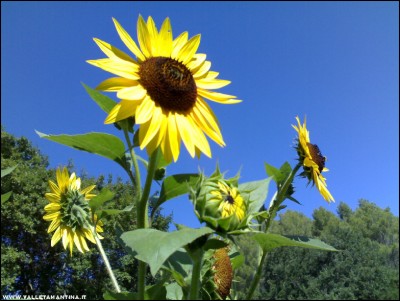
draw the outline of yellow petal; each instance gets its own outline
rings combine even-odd
[[[140,148],[142,149],[158,134],[160,127],[161,123],[163,122],[164,116],[162,116],[162,109],[156,105],[152,111],[152,115],[149,128],[147,130],[145,136],[143,140],[140,144]]]
[[[195,154],[195,146],[193,142],[193,138],[191,135],[191,131],[188,129],[192,127],[191,126],[189,122],[185,116],[180,114],[176,114],[176,119],[177,127],[184,143],[188,151],[193,158]]]
[[[175,113],[170,112],[168,116],[168,134],[167,136],[170,149],[171,150],[172,156],[175,162],[177,161],[180,151],[180,136],[177,127]]]
[[[45,196],[48,201],[56,203],[60,201],[61,199],[60,194],[50,193],[46,193]]]
[[[92,191],[96,186],[97,185],[91,185],[81,190],[81,193],[85,195],[86,195]]]
[[[78,250],[82,253],[84,253],[84,251],[82,249],[80,237],[77,233],[74,233],[73,236],[73,240]]]
[[[115,25],[117,31],[121,39],[128,48],[133,53],[135,54],[138,59],[138,60],[143,61],[146,59],[145,57],[134,41],[131,37],[118,22],[117,20],[113,18],[113,21]]]
[[[89,229],[82,229],[83,232],[86,238],[93,243],[96,244],[96,242],[92,233]]]
[[[186,118],[189,122],[191,126],[189,129],[190,130],[192,134],[192,138],[194,142],[194,143],[199,150],[207,156],[211,158],[211,152],[209,144],[206,138],[203,133],[197,125],[190,116],[189,114]]]
[[[138,76],[139,66],[128,61],[117,60],[106,58],[104,59],[92,60],[88,60],[87,62],[106,71],[120,76],[129,79],[133,80],[137,80],[140,79],[139,74]]]
[[[141,103],[141,101],[120,100],[122,101],[114,107],[109,114],[106,119],[104,123],[107,124],[113,123],[127,118],[135,115],[136,109]]]
[[[57,244],[58,240],[59,242],[62,236],[62,233],[61,228],[58,228],[53,235],[51,241],[51,247],[52,247],[56,244]]]
[[[55,219],[58,219],[60,217],[61,213],[58,211],[56,212],[50,213],[43,216],[43,219],[47,221],[51,221]]]
[[[195,70],[202,64],[203,64],[206,58],[206,54],[201,54],[199,53],[194,55],[192,60],[187,64],[187,67],[193,72],[191,73],[195,73]]]
[[[186,65],[192,59],[198,48],[200,44],[201,35],[197,35],[193,37],[182,47],[177,56],[177,60],[181,62]]]
[[[188,39],[188,32],[182,32],[173,42],[173,48],[171,56],[172,59],[177,59],[177,56],[181,49],[186,43]]]
[[[213,140],[221,146],[225,146],[218,124],[216,116],[213,113],[211,109],[205,101],[199,96],[191,113],[193,118],[205,133]]]
[[[127,54],[124,52],[113,46],[108,43],[96,38],[94,38],[94,40],[101,50],[110,58],[119,59],[127,61],[134,63],[136,63],[136,61]]]
[[[137,84],[137,85],[130,87],[125,88],[118,91],[117,96],[118,98],[128,100],[141,100],[146,96],[147,92],[140,84]]]
[[[203,78],[210,79],[215,79],[219,74],[219,72],[212,71],[208,71],[205,77]]]
[[[172,52],[172,29],[169,18],[166,18],[163,23],[160,30],[158,38],[159,40],[158,45],[159,49],[158,51],[160,56],[166,57],[170,57]]]
[[[237,99],[236,98],[235,100],[236,96],[220,93],[215,92],[211,92],[203,89],[198,88],[197,90],[198,94],[202,96],[215,102],[221,103],[224,104],[234,104],[239,103],[242,101]]]
[[[61,207],[60,203],[53,202],[49,204],[44,207],[44,210],[48,212],[51,211],[58,211],[62,208]]]
[[[50,233],[57,229],[59,229],[59,228],[61,221],[60,219],[54,219],[51,223],[49,227],[47,232]]]
[[[223,87],[231,83],[231,82],[227,80],[215,79],[198,79],[200,80],[196,80],[196,85],[198,88],[205,89],[218,89]]]
[[[211,63],[210,61],[206,61],[194,72],[193,77],[196,80],[206,75],[209,70],[211,67]]]
[[[139,16],[137,24],[137,34],[140,47],[141,50],[145,57],[147,58],[151,57],[151,42],[150,35],[148,31],[147,25],[142,16]]]
[[[138,81],[124,78],[122,77],[114,77],[106,80],[100,83],[96,88],[98,90],[110,92],[114,92],[129,87],[134,86],[138,84]]]
[[[147,96],[140,105],[136,108],[135,119],[135,120],[137,124],[141,124],[147,122],[151,117],[153,113],[155,105],[154,100],[153,102],[149,96]]]
[[[56,185],[53,181],[49,180],[48,182],[50,187],[54,194],[59,196],[61,193],[61,191],[57,184]],[[57,175],[57,172],[56,173]]]

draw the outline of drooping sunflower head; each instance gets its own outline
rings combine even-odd
[[[206,222],[209,226],[218,231],[227,232],[237,230],[246,226],[247,216],[247,202],[242,196],[238,188],[237,178],[225,179],[218,169],[211,177],[207,178],[204,175],[202,180],[198,183],[197,187],[191,197],[195,207],[195,212],[201,222]]]
[[[57,169],[56,173],[57,183],[49,180],[51,192],[44,194],[50,203],[44,207],[46,213],[43,218],[51,223],[48,229],[48,233],[55,231],[51,240],[51,247],[61,240],[65,249],[69,247],[71,256],[74,244],[80,252],[89,251],[86,241],[86,239],[96,244],[93,234],[94,229],[99,238],[98,232],[103,232],[102,226],[102,222],[98,220],[96,215],[92,216],[88,201],[96,195],[90,193],[95,188],[95,184],[81,190],[81,180],[73,173],[69,175],[67,168],[62,169]]]
[[[229,296],[234,274],[232,264],[229,255],[229,247],[225,247],[215,250],[208,250],[204,257],[204,263],[202,281],[202,289],[201,294],[203,300],[224,300]]]
[[[321,173],[329,170],[325,167],[326,157],[323,156],[319,148],[316,144],[311,144],[308,131],[306,127],[306,119],[302,125],[298,116],[296,118],[298,125],[292,125],[298,134],[297,141],[296,149],[299,157],[299,161],[302,163],[304,171],[301,174],[301,176],[307,177],[309,181],[316,185],[317,189],[323,197],[328,203],[334,200],[327,188],[326,180]]]
[[[152,18],[148,18],[147,22],[139,15],[137,26],[138,45],[117,21],[113,19],[117,31],[121,39],[127,47],[137,58],[134,58],[113,46],[98,39],[94,39],[96,43],[108,58],[87,61],[91,64],[118,76],[105,80],[96,89],[112,92],[117,92],[117,96],[122,101],[114,107],[106,118],[105,123],[113,123],[134,116],[136,124],[140,124],[139,133],[139,142],[141,150],[146,148],[149,154],[159,147],[167,161],[177,160],[180,153],[180,145],[181,139],[191,156],[204,154],[211,158],[211,151],[206,135],[220,146],[225,146],[217,119],[205,99],[225,104],[231,104],[240,102],[235,96],[209,91],[227,86],[231,81],[216,79],[219,73],[210,70],[211,64],[203,53],[196,53],[200,43],[200,34],[189,39],[188,32],[184,32],[174,39],[169,18],[165,19],[159,31]]]

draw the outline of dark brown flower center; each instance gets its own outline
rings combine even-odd
[[[321,152],[319,148],[316,144],[307,143],[307,145],[308,147],[313,161],[318,165],[319,171],[321,173],[325,166],[326,157],[322,156]]]
[[[195,104],[197,96],[197,88],[191,72],[185,65],[173,59],[165,57],[152,57],[143,62],[140,66],[139,73],[141,85],[146,89],[148,94],[155,103],[164,109],[183,113],[187,113]]]
[[[226,200],[229,204],[233,205],[234,204],[234,200],[232,196],[229,194],[225,197],[225,202]]]

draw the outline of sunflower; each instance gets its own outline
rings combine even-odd
[[[328,203],[332,201],[334,202],[334,199],[330,193],[327,188],[326,179],[322,176],[322,172],[329,171],[325,166],[326,157],[322,156],[321,152],[319,148],[316,144],[310,144],[309,133],[306,127],[306,121],[305,119],[303,125],[301,125],[299,117],[295,117],[298,123],[298,126],[292,125],[298,134],[298,141],[297,150],[299,157],[300,162],[302,162],[304,171],[301,175],[308,178],[308,180],[313,182],[316,186],[320,193],[323,197]]]
[[[81,181],[73,172],[70,177],[66,167],[62,170],[58,168],[56,172],[57,184],[50,180],[49,181],[51,192],[44,194],[50,203],[44,207],[46,213],[43,218],[51,223],[48,229],[48,233],[55,231],[51,240],[51,247],[61,240],[65,249],[69,246],[71,256],[74,243],[78,250],[83,253],[89,250],[85,238],[96,244],[92,231],[95,227],[96,233],[103,232],[102,226],[102,222],[97,220],[97,216],[95,214],[93,221],[91,217],[91,212],[88,201],[96,195],[90,193],[95,187],[95,185],[88,186],[87,188],[81,190]],[[103,238],[100,235],[96,234],[99,238]]]
[[[242,197],[238,191],[236,187],[232,187],[232,188],[225,183],[220,181],[218,181],[219,190],[210,191],[214,197],[207,202],[214,203],[218,203],[218,210],[222,218],[226,218],[231,216],[235,216],[239,222],[243,220],[244,216],[245,216],[246,210],[245,204]]]
[[[100,83],[96,89],[109,92],[117,92],[117,96],[121,101],[109,113],[105,121],[106,125],[131,117],[135,116],[135,123],[140,125],[139,132],[139,142],[141,150],[146,148],[150,155],[159,146],[167,162],[177,160],[180,153],[180,143],[181,139],[192,158],[195,154],[199,157],[202,153],[211,158],[211,151],[206,135],[220,146],[225,146],[218,123],[217,119],[205,99],[224,104],[232,104],[240,102],[235,96],[214,92],[209,90],[221,88],[229,84],[228,80],[217,79],[219,73],[210,70],[211,64],[203,53],[196,53],[200,43],[200,34],[188,39],[188,32],[184,32],[174,39],[169,18],[165,19],[159,31],[158,31],[152,18],[148,18],[147,23],[140,15],[137,24],[137,35],[140,48],[120,24],[113,19],[117,31],[122,41],[136,57],[135,59],[113,46],[97,38],[93,39],[108,58],[86,61],[93,65],[118,76],[106,80]]]

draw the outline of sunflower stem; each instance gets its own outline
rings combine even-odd
[[[201,271],[204,252],[202,248],[198,248],[191,257],[193,261],[192,277],[191,281],[190,292],[189,290],[188,300],[199,300],[200,282],[200,275]]]
[[[150,193],[152,183],[157,165],[159,154],[159,149],[157,148],[152,154],[150,158],[147,170],[146,182],[139,202],[137,205],[137,225],[138,229],[144,228],[148,228],[149,224],[148,217],[148,200]],[[144,300],[145,288],[145,283],[147,264],[139,260],[138,273],[138,300]]]
[[[115,291],[118,293],[122,292],[121,291],[119,285],[113,272],[107,256],[105,253],[100,240],[96,232],[92,226],[92,228],[91,230],[93,235],[96,242],[96,244],[101,255],[105,264],[107,271],[115,288]]]
[[[265,260],[267,256],[267,252],[262,251],[262,256],[260,257],[258,267],[256,272],[254,276],[253,277],[251,285],[245,300],[251,300],[256,289],[258,285],[261,278],[264,264]]]
[[[264,232],[267,232],[271,223],[275,216],[278,208],[285,199],[286,193],[290,185],[293,181],[294,177],[299,169],[302,165],[302,163],[298,163],[288,176],[282,186],[273,196],[271,200],[270,205],[268,210],[269,214],[269,218],[265,221],[265,225]]]
[[[134,149],[129,136],[128,132],[125,128],[124,130],[124,134],[126,142],[127,142],[130,153],[132,159],[135,172],[135,177],[133,177],[132,172],[129,168],[128,173],[133,185],[135,186],[136,190],[135,192],[137,200],[140,200],[141,196],[141,179],[140,172],[136,155],[135,154]]]

